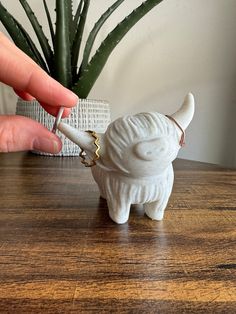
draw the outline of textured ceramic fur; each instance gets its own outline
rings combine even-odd
[[[111,123],[104,134],[98,134],[101,147],[100,152],[100,157],[97,162],[96,166],[92,167],[92,173],[94,178],[98,185],[101,196],[107,200],[110,218],[117,223],[124,223],[128,221],[131,204],[143,204],[145,212],[151,219],[158,220],[162,220],[172,189],[174,177],[172,162],[177,156],[180,147],[180,140],[182,133],[176,123],[164,115],[155,112],[125,116],[118,119]],[[86,132],[79,131],[64,123],[60,123],[59,130],[63,133],[75,143],[85,150],[88,156],[92,158],[95,150],[94,139]],[[185,130],[193,118],[194,110],[194,99],[192,94],[188,94],[182,106],[179,111],[172,115],[176,122]]]

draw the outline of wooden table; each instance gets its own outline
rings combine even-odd
[[[0,313],[167,313],[236,313],[235,233],[236,211],[236,171],[223,169],[213,165],[181,160],[175,162],[175,181],[174,188],[163,222],[152,221],[145,216],[141,206],[132,207],[129,223],[119,226],[109,219],[105,201],[99,199],[98,190],[90,174],[90,170],[82,167],[78,158],[57,158],[43,157],[25,153],[15,154],[0,154]]]

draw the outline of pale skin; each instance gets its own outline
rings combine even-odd
[[[62,104],[66,108],[62,117],[67,117],[70,113],[70,108],[76,105],[78,98],[74,93],[64,87],[52,78],[46,73],[31,59],[13,44],[5,35],[0,32],[0,81],[12,87],[19,96],[25,100],[37,99],[45,110],[49,113],[55,116]],[[62,147],[61,139],[49,130],[37,122],[22,116],[10,115],[0,115],[0,152],[11,152],[31,150],[38,150],[51,153],[58,153]]]

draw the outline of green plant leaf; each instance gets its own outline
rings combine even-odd
[[[75,29],[76,31],[78,24],[79,18],[81,14],[84,2],[84,0],[80,0],[80,1],[77,8],[76,12],[74,16],[73,22],[74,26],[73,26]]]
[[[43,59],[30,37],[21,24],[17,21],[15,19],[6,9],[2,4],[0,1],[0,19],[2,23],[8,32],[12,39],[16,45],[17,46],[32,59],[41,67],[46,71],[48,72],[47,66],[46,65]]]
[[[77,73],[77,63],[78,61],[81,44],[82,39],[87,15],[90,3],[90,0],[84,0],[84,5],[81,13],[79,22],[77,30],[72,47],[71,63],[72,67],[72,74],[73,78],[75,78]]]
[[[70,9],[67,1],[61,0],[56,0],[56,25],[55,48],[55,61],[56,79],[63,85],[68,88],[71,88],[72,83],[71,74],[71,59],[70,38],[69,34],[70,30],[70,23],[68,17],[69,16],[68,12]]]
[[[55,43],[55,35],[53,25],[51,18],[51,16],[47,5],[46,0],[43,0],[43,4],[44,4],[45,11],[47,18],[50,31],[52,42],[54,47]]]
[[[84,0],[80,0],[80,1],[77,7],[76,12],[74,16],[70,31],[72,35],[71,42],[71,46],[72,46],[74,41],[78,26],[80,16],[81,16]]]
[[[54,71],[53,66],[53,52],[49,44],[48,40],[43,32],[42,27],[39,23],[34,13],[26,0],[19,0],[26,13],[33,28],[37,37],[41,47],[44,54],[45,59],[48,65],[49,70],[52,72]]]
[[[152,9],[164,0],[147,0],[132,12],[121,22],[112,30],[101,44],[95,54],[92,58],[90,62],[80,74],[80,76],[77,82],[73,87],[73,91],[82,98],[87,98],[88,95],[93,86],[106,63],[111,53],[121,40],[132,27],[144,16]]]
[[[73,37],[74,37],[72,33],[73,21],[73,1],[71,0],[67,0],[68,4],[67,2],[68,9],[67,10],[68,17],[69,29],[69,33],[70,43],[74,42],[73,41]]]
[[[94,42],[99,31],[105,22],[110,16],[120,5],[125,0],[117,0],[113,5],[108,8],[105,12],[99,19],[95,24],[88,37],[84,50],[83,58],[80,69],[80,72],[83,72],[89,61],[89,59]]]
[[[28,43],[38,62],[37,62],[41,67],[42,68],[48,72],[49,72],[46,64],[40,53],[36,47],[34,43],[29,35],[19,22],[15,20],[19,28],[22,32],[22,33],[25,37],[25,38]]]

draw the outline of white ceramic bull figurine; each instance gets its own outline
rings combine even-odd
[[[119,118],[110,124],[104,134],[95,134],[99,140],[100,149],[98,153],[99,158],[92,170],[93,176],[98,185],[101,196],[106,199],[109,210],[109,214],[112,220],[120,224],[124,223],[128,220],[131,204],[143,204],[145,212],[151,219],[158,220],[162,220],[172,189],[174,176],[172,162],[176,157],[181,145],[185,130],[193,118],[194,110],[194,98],[192,94],[188,94],[186,97],[182,106],[176,113],[171,116],[166,116],[156,112],[131,115]],[[64,123],[60,123],[58,129],[70,139],[81,147],[86,153],[89,158],[94,159],[95,146],[95,142],[93,136],[87,132],[79,131]]]

